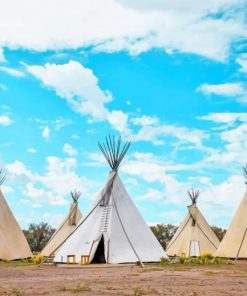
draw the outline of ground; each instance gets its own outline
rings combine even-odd
[[[57,295],[62,296],[75,294],[76,295],[131,295],[135,296],[148,295],[198,296],[205,295],[215,296],[222,295],[226,296],[231,295],[242,296],[247,295],[247,262],[239,262],[229,265],[169,265],[165,266],[157,265],[149,265],[144,268],[139,266],[121,265],[114,266],[108,265],[92,265],[85,267],[60,267],[46,265],[38,266],[12,266],[0,265],[0,295],[17,296],[30,295],[34,296],[39,295]]]

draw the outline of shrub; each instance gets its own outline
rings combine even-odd
[[[38,265],[39,264],[44,260],[44,257],[40,254],[33,256],[32,261],[33,263]]]
[[[179,262],[182,264],[184,264],[186,260],[186,257],[179,257]]]
[[[160,262],[162,265],[166,265],[170,263],[170,260],[168,258],[162,257],[161,256]]]

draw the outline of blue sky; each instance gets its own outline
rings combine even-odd
[[[85,214],[96,193],[104,186],[109,169],[97,146],[97,141],[103,141],[106,134],[121,135],[124,139],[133,141],[129,151],[120,168],[120,175],[130,195],[148,223],[179,223],[184,217],[189,200],[186,191],[192,187],[200,189],[199,207],[211,224],[226,227],[240,201],[245,190],[242,167],[246,162],[247,134],[247,87],[246,83],[247,67],[246,39],[247,33],[246,14],[246,0],[196,1],[148,1],[109,0],[103,1],[47,1],[10,0],[0,2],[0,164],[7,172],[7,179],[1,189],[22,227],[26,227],[31,222],[46,221],[56,227],[68,210],[71,190],[78,189],[83,193],[80,202],[81,211]]]

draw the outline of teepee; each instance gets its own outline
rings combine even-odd
[[[192,190],[187,192],[192,202],[192,203],[188,208],[188,214],[184,220],[180,225],[174,236],[167,247],[166,251],[169,256],[175,256],[196,257],[201,255],[204,253],[209,253],[214,255],[219,245],[219,241],[218,239],[198,208],[196,204],[200,192],[192,189]]]
[[[0,189],[0,260],[13,260],[32,257],[32,253],[25,237],[22,231],[10,209]],[[0,169],[0,187],[5,180],[6,175],[2,169]]]
[[[59,245],[71,234],[78,224],[82,217],[82,215],[78,206],[78,201],[81,195],[81,193],[80,192],[75,190],[74,192],[71,192],[72,202],[69,213],[48,242],[46,246],[44,248],[41,253],[44,256],[48,257],[52,254],[54,256],[57,250]]]
[[[118,174],[118,168],[130,145],[130,141],[122,145],[120,136],[116,141],[114,137],[108,137],[105,144],[99,144],[100,149],[112,170],[109,175],[108,179],[105,186],[102,191],[98,194],[94,203],[88,214],[81,220],[75,230],[61,246],[54,259],[55,262],[65,262],[72,256],[75,263],[81,262],[82,258],[87,257],[88,263],[130,263],[139,261],[141,265],[144,262],[159,262],[161,257],[166,257],[165,252],[140,214],[127,192]]]
[[[246,191],[239,206],[226,233],[216,253],[217,256],[221,257],[234,258],[236,259],[247,258],[247,193]],[[247,166],[243,168],[246,181],[245,183],[247,186]]]

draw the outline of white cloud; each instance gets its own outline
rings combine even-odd
[[[9,116],[5,115],[1,115],[0,118],[0,125],[2,125],[7,126],[12,124],[13,122],[10,118]]]
[[[130,132],[128,126],[128,115],[120,110],[114,110],[108,114],[107,119],[113,128],[121,133],[125,133],[127,134]]]
[[[22,72],[18,70],[14,69],[8,67],[0,66],[0,71],[4,72],[10,75],[15,77],[20,78],[25,76],[25,73]]]
[[[28,147],[27,152],[34,154],[37,153],[37,150],[33,148],[29,148]]]
[[[45,66],[26,66],[28,72],[29,72],[37,78],[41,80],[44,85],[54,90],[59,97],[66,99],[67,103],[74,111],[83,115],[90,115],[93,120],[103,120],[108,116],[108,111],[105,107],[105,104],[109,103],[112,99],[110,92],[106,90],[105,91],[101,90],[98,84],[98,79],[94,74],[92,70],[83,66],[79,62],[71,61],[69,63],[61,65],[47,63]]]
[[[247,93],[242,84],[243,83],[234,83],[214,84],[210,84],[204,83],[206,84],[203,84],[196,89],[196,92],[201,92],[206,95],[210,95],[212,94],[222,96],[231,96],[229,97],[236,96],[241,96]]]
[[[241,56],[237,58],[236,61],[241,67],[239,71],[245,73],[247,73],[247,54],[241,54],[243,55],[239,55]]]
[[[1,191],[5,194],[13,192],[14,190],[11,186],[3,185],[1,185]]]
[[[5,62],[6,60],[4,54],[4,52],[2,48],[0,48],[0,62]]]
[[[189,143],[193,144],[196,148],[203,149],[202,140],[206,139],[210,136],[203,131],[194,129],[191,130],[185,127],[179,127],[171,125],[159,124],[161,125],[144,125],[137,133],[132,135],[131,140],[134,141],[150,141],[154,144],[157,145],[163,144],[163,139],[169,136],[177,139],[182,143]]]
[[[125,50],[132,54],[137,54],[153,48],[159,48],[168,52],[176,51],[193,53],[217,60],[223,60],[228,56],[232,42],[246,37],[244,19],[235,12],[243,10],[245,1],[235,0],[206,1],[202,0],[194,1],[134,1],[94,0],[90,2],[77,0],[73,0],[73,5],[65,0],[56,1],[38,0],[34,2],[27,0],[20,1],[16,0],[3,0],[1,4],[0,15],[1,22],[0,27],[0,46],[11,48],[23,48],[31,50],[43,51],[50,49],[78,48],[91,46],[96,50],[112,52],[121,50]]]
[[[42,137],[47,140],[48,139],[50,138],[50,130],[48,126],[45,126],[42,132]]]
[[[131,121],[134,125],[147,126],[157,124],[159,123],[159,119],[155,116],[148,116],[144,115],[140,117],[133,118]]]
[[[78,140],[80,137],[76,134],[72,134],[71,138],[75,140]]]
[[[13,181],[13,180],[17,181],[24,182],[27,180],[33,180],[34,178],[32,171],[28,169],[25,165],[25,164],[20,161],[17,160],[12,163],[6,165],[6,169],[8,173],[8,180]]]
[[[243,122],[247,122],[247,113],[240,113],[226,112],[222,112],[220,113],[211,113],[207,115],[197,117],[197,119],[210,121],[218,123],[223,123],[228,125],[226,126],[231,126],[237,121]]]
[[[66,143],[65,143],[63,147],[63,152],[69,155],[70,156],[76,156],[78,154],[76,149],[73,148],[70,144]]]
[[[63,159],[54,156],[50,156],[46,158],[47,164],[44,174],[35,173],[28,169],[25,164],[20,161],[16,161],[6,165],[6,170],[8,173],[8,180],[9,184],[13,185],[26,196],[25,200],[30,200],[37,204],[64,205],[69,202],[64,198],[73,190],[77,188],[84,196],[91,185],[90,180],[76,174],[75,170],[77,163],[75,158],[67,158]]]
[[[147,192],[145,194],[137,196],[135,200],[142,200],[153,201],[157,201],[155,202],[165,200],[164,192],[162,192],[156,189],[150,188],[148,188]]]

